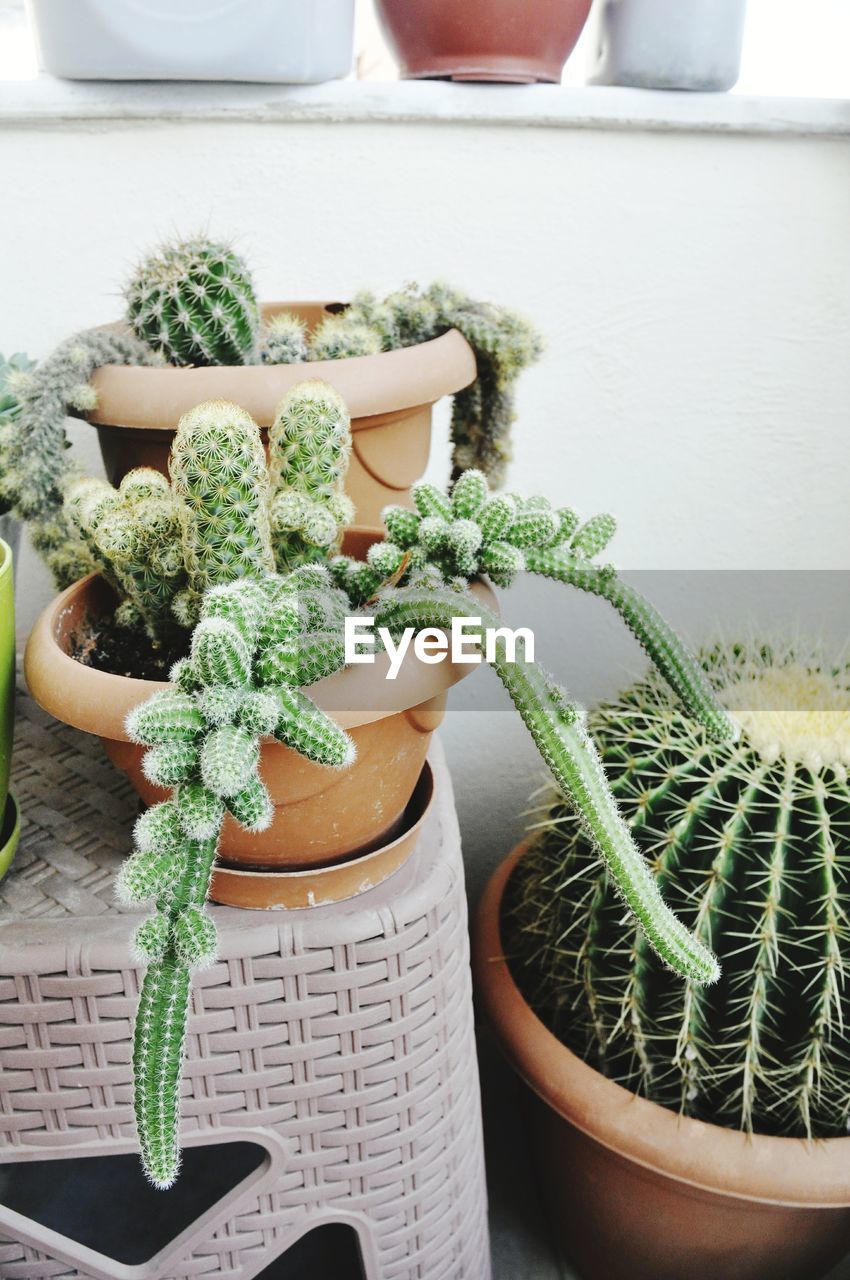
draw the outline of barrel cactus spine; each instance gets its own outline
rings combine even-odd
[[[256,363],[259,359],[260,312],[251,275],[243,259],[228,245],[202,236],[163,245],[140,263],[125,289],[128,322],[140,341],[174,365],[235,365]]]
[[[340,669],[343,651],[337,636],[311,630],[311,622],[348,607],[323,573],[306,578],[297,571],[287,578],[242,579],[207,590],[189,654],[172,672],[173,688],[157,693],[129,714],[127,735],[146,747],[145,774],[156,784],[173,788],[172,798],[146,811],[135,826],[135,850],[119,872],[118,893],[128,904],[156,901],[156,912],[136,932],[136,951],[147,967],[134,1032],[135,1111],[144,1167],[155,1187],[171,1187],[179,1171],[179,1085],[193,969],[215,962],[215,925],[204,909],[226,812],[251,831],[265,830],[273,818],[273,806],[258,772],[261,737],[272,736],[311,760],[335,768],[346,768],[355,756],[350,737],[300,692],[300,686]]]
[[[621,908],[607,874],[563,803],[553,797],[536,838],[514,872],[507,895],[503,934],[515,976],[531,1005],[555,1034],[600,1071],[653,1101],[703,1120],[759,1133],[821,1138],[845,1135],[850,1123],[850,1054],[847,1042],[850,885],[850,669],[798,646],[748,643],[714,646],[703,659],[721,700],[743,726],[739,741],[716,742],[679,711],[656,672],[592,714],[590,723],[616,798],[665,898],[683,922],[719,956],[723,977],[711,991],[677,981],[660,966],[637,933],[624,939]]]

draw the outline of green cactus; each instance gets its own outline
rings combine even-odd
[[[140,263],[125,289],[128,324],[140,341],[175,365],[236,365],[256,363],[259,358],[260,313],[251,276],[245,262],[227,245],[201,236],[163,245]]]
[[[177,627],[170,610],[175,593],[184,588],[186,577],[183,562],[178,511],[167,478],[147,467],[128,472],[117,491],[105,482],[87,478],[76,480],[69,485],[66,496],[65,510],[71,522],[80,532],[105,576],[123,598],[121,618],[124,627],[142,627],[155,642],[168,635]]]
[[[190,992],[190,969],[215,962],[215,926],[204,910],[222,822],[227,811],[248,830],[266,830],[273,817],[272,803],[257,771],[261,736],[271,735],[313,761],[338,769],[350,765],[355,752],[350,738],[284,675],[329,674],[342,665],[342,647],[333,636],[311,630],[312,619],[343,614],[349,604],[332,586],[327,572],[316,565],[308,575],[298,571],[284,578],[242,579],[207,590],[189,656],[172,672],[176,687],[157,693],[129,714],[127,735],[147,748],[144,765],[151,780],[175,788],[172,798],[146,811],[135,828],[135,850],[120,872],[118,887],[123,900],[135,904],[155,898],[157,912],[136,931],[136,950],[148,967],[137,1012],[134,1041],[135,1109],[143,1164],[154,1186],[165,1188],[173,1184],[179,1168],[179,1087]],[[261,659],[271,650],[280,658],[270,677]]]
[[[63,510],[64,490],[75,475],[69,457],[64,421],[68,415],[81,415],[96,407],[96,393],[88,381],[96,369],[105,364],[157,364],[159,359],[132,336],[104,328],[81,333],[65,341],[47,358],[33,368],[19,367],[6,373],[6,392],[16,399],[18,408],[0,424],[0,503],[28,524],[33,544],[42,555],[61,589],[93,569],[94,565],[89,548],[69,522]]]
[[[343,398],[325,382],[302,382],[281,401],[269,433],[270,480],[273,493],[270,510],[275,558],[279,572],[313,559],[325,559],[328,554],[338,551],[344,529],[353,520],[354,508],[344,489],[352,447],[349,416]]]
[[[713,983],[719,970],[708,946],[680,923],[665,904],[649,868],[636,847],[611,795],[595,748],[584,727],[582,712],[548,676],[517,652],[516,661],[509,661],[505,639],[499,636],[491,663],[519,712],[548,768],[604,862],[614,885],[647,940],[666,965],[698,984]],[[474,616],[482,619],[481,647],[484,629],[499,630],[500,619],[463,591],[437,586],[428,581],[384,592],[375,611],[376,625],[388,627],[396,635],[408,627],[451,629],[452,618]]]
[[[188,617],[207,587],[246,575],[273,571],[274,563],[268,514],[269,484],[265,454],[257,426],[251,417],[239,407],[221,400],[200,404],[181,418],[173,443],[169,466],[182,531],[183,557],[188,579]]]
[[[761,1133],[821,1138],[844,1135],[850,1122],[850,1062],[845,1031],[850,1013],[847,973],[850,954],[850,665],[830,663],[799,649],[749,643],[717,645],[703,659],[722,701],[743,727],[739,741],[715,742],[703,728],[684,717],[656,673],[593,712],[590,722],[614,795],[665,899],[702,943],[717,952],[724,974],[710,991],[677,980],[654,958],[638,931],[623,937],[622,910],[609,875],[561,799],[552,798],[538,834],[510,879],[503,928],[513,972],[534,1009],[554,1033],[605,1075],[667,1107],[709,1122]]]

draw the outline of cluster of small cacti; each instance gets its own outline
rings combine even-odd
[[[258,772],[261,737],[272,736],[317,763],[341,769],[352,761],[355,747],[347,735],[300,690],[343,666],[342,619],[349,605],[322,565],[310,565],[283,576],[244,578],[207,589],[188,655],[172,671],[173,688],[156,694],[129,715],[126,728],[131,739],[147,746],[143,767],[150,782],[173,789],[172,798],[145,811],[135,829],[135,851],[119,873],[119,892],[127,903],[156,902],[156,912],[136,932],[136,950],[148,966],[141,994],[134,1036],[135,1107],[143,1164],[154,1185],[165,1189],[176,1179],[179,1163],[179,1088],[192,969],[214,962],[217,937],[212,919],[204,909],[222,823],[227,812],[249,831],[264,831],[273,819],[273,805]]]
[[[74,474],[68,451],[69,444],[64,427],[65,416],[81,415],[95,408],[96,394],[89,381],[94,371],[104,364],[155,364],[159,359],[132,335],[105,329],[93,329],[70,338],[34,368],[19,367],[6,375],[6,386],[20,408],[0,433],[0,501],[29,526],[31,541],[44,558],[60,588],[68,585],[94,568],[86,546],[71,527],[63,511],[64,490]]]
[[[463,585],[477,573],[485,573],[498,585],[508,586],[519,571],[535,572],[603,597],[612,604],[688,710],[719,741],[737,732],[729,716],[717,703],[693,655],[649,602],[620,578],[613,564],[597,565],[591,559],[606,548],[617,527],[613,515],[602,513],[582,523],[570,507],[555,508],[543,497],[524,498],[515,494],[490,494],[486,476],[472,468],[457,478],[447,495],[428,483],[417,484],[412,490],[416,511],[393,505],[382,512],[389,539],[369,549],[366,565],[342,556],[331,563],[335,579],[359,605],[374,597],[386,582],[403,586],[424,568],[436,571],[442,583]]]
[[[256,363],[260,357],[260,310],[250,272],[243,259],[229,246],[201,236],[164,245],[141,262],[125,288],[128,321],[137,338],[174,365],[235,365]]]
[[[676,978],[653,955],[639,930],[623,927],[623,910],[611,877],[562,799],[552,797],[539,831],[511,878],[502,930],[512,969],[531,1005],[555,1034],[604,1074],[653,1101],[710,1122],[762,1133],[817,1137],[844,1136],[850,1124],[850,1064],[844,1031],[850,1018],[850,665],[828,665],[805,651],[751,643],[719,645],[705,655],[705,668],[743,729],[739,740],[719,743],[684,715],[655,673],[594,712],[590,720],[612,791],[666,901],[722,963],[722,978],[710,991]]]
[[[325,384],[310,382],[297,385],[282,400],[269,434],[268,464],[258,426],[244,410],[225,402],[205,402],[183,416],[176,432],[170,461],[171,483],[146,467],[129,472],[116,491],[105,482],[84,477],[70,484],[63,511],[91,566],[99,568],[114,587],[121,601],[115,617],[120,626],[143,627],[152,640],[165,640],[176,627],[191,627],[197,619],[200,599],[209,586],[250,574],[281,572],[334,553],[353,512],[343,487],[351,448],[348,413],[340,396]]]

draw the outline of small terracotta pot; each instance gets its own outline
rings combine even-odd
[[[450,78],[457,81],[489,81],[519,83],[560,82],[563,67],[578,40],[591,8],[591,0],[469,0],[376,0],[376,7],[387,40],[405,78]]]
[[[353,451],[345,488],[356,506],[356,523],[367,526],[379,525],[381,509],[389,503],[409,504],[409,488],[424,474],[429,455],[433,403],[469,385],[476,377],[476,363],[471,347],[457,330],[453,330],[429,342],[372,356],[284,365],[215,366],[198,368],[122,366],[104,366],[92,378],[99,400],[88,420],[96,427],[107,476],[114,485],[133,467],[150,466],[166,474],[172,440],[181,415],[208,399],[227,399],[246,409],[266,433],[282,395],[303,379],[321,379],[334,386],[345,399],[352,419]],[[272,302],[262,308],[266,319],[284,310],[295,313],[313,327],[324,317],[340,309],[340,304],[313,302]]]
[[[423,767],[430,739],[443,718],[446,691],[475,668],[448,660],[436,665],[421,663],[410,652],[396,680],[387,680],[388,655],[378,654],[375,663],[345,669],[309,688],[314,701],[352,734],[358,757],[349,769],[337,770],[312,763],[281,744],[268,739],[261,747],[260,771],[277,809],[268,831],[251,834],[227,817],[220,842],[221,857],[229,862],[257,867],[299,868],[324,865],[369,851],[394,838]],[[35,700],[58,719],[101,737],[108,757],[126,774],[146,804],[165,798],[167,792],[149,783],[142,772],[143,748],[127,739],[124,724],[128,712],[167,684],[112,675],[84,665],[71,658],[75,636],[87,621],[108,611],[115,603],[109,586],[97,575],[91,575],[59,594],[36,621],[25,652],[25,675]],[[349,530],[342,549],[357,556],[381,535],[377,530]],[[497,603],[490,588],[481,582],[472,588],[491,609]]]
[[[620,1087],[584,1063],[543,1026],[514,983],[504,953],[500,924],[504,888],[525,846],[520,845],[491,878],[480,905],[473,957],[477,992],[506,1057],[533,1092],[531,1135],[541,1188],[559,1243],[587,1280],[811,1280],[824,1275],[850,1246],[850,1137],[811,1143],[796,1139],[747,1135],[680,1116]]]

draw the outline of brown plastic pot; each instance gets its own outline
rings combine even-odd
[[[336,770],[310,762],[282,744],[267,739],[261,746],[260,772],[275,804],[275,818],[267,831],[251,834],[227,817],[219,846],[225,861],[254,867],[301,868],[324,865],[368,852],[394,838],[423,767],[431,736],[442,720],[447,690],[475,668],[446,660],[436,666],[419,662],[410,652],[396,680],[386,680],[387,654],[378,654],[375,663],[347,668],[309,688],[314,701],[352,734],[358,756],[350,769]],[[168,793],[148,782],[142,770],[143,747],[129,741],[124,726],[128,712],[167,684],[114,675],[83,665],[72,657],[74,639],[87,622],[115,606],[111,589],[99,575],[90,575],[56,597],[36,622],[25,650],[25,675],[34,699],[58,719],[100,737],[108,756],[127,776],[145,803],[155,803]],[[381,535],[376,530],[350,530],[342,547],[351,554],[360,554]],[[472,588],[491,609],[496,604],[491,588],[480,582]]]
[[[104,366],[91,379],[98,393],[97,407],[87,418],[97,430],[107,476],[114,485],[133,467],[150,466],[166,474],[172,439],[181,415],[209,398],[231,400],[247,410],[266,433],[282,395],[305,378],[324,380],[336,388],[346,401],[352,419],[353,451],[345,488],[354,502],[358,525],[379,525],[381,509],[389,503],[408,504],[411,485],[422,476],[428,463],[433,403],[469,385],[477,377],[473,350],[458,331],[452,330],[438,338],[413,346],[372,356],[284,365],[181,367]],[[325,316],[339,310],[340,304],[313,302],[272,302],[263,306],[265,319],[284,310],[295,313],[313,327]]]
[[[520,845],[492,877],[480,904],[474,950],[474,969],[478,995],[505,1055],[532,1091],[531,1134],[538,1175],[551,1221],[564,1253],[574,1260],[586,1280],[818,1280],[850,1247],[850,1137],[811,1143],[796,1139],[747,1135],[682,1117],[624,1089],[585,1064],[550,1033],[530,1008],[513,980],[504,953],[500,924],[504,888],[525,846]]]
[[[457,81],[509,82],[513,83],[560,82],[563,67],[579,38],[591,7],[591,0],[477,0],[376,0],[376,8],[388,43],[405,78],[450,78]]]

